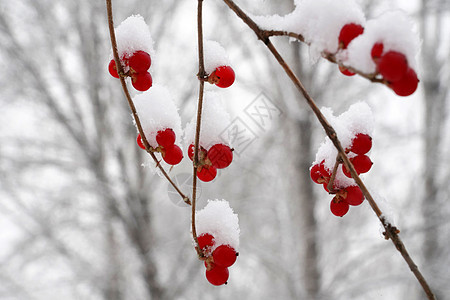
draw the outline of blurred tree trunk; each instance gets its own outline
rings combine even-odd
[[[424,127],[423,131],[424,149],[424,190],[423,197],[424,237],[424,251],[426,270],[430,275],[439,277],[442,271],[445,252],[443,247],[447,247],[447,243],[442,243],[444,237],[439,224],[443,217],[442,213],[448,205],[447,201],[442,201],[442,195],[448,188],[448,182],[443,182],[444,173],[442,169],[442,158],[448,156],[448,152],[445,148],[445,138],[448,133],[446,127],[448,120],[449,90],[448,81],[445,80],[445,68],[449,66],[449,53],[448,48],[445,54],[440,56],[438,50],[442,48],[445,44],[444,36],[449,35],[445,30],[446,21],[443,17],[445,5],[445,1],[437,1],[433,4],[428,1],[422,0],[421,16],[421,32],[423,40],[422,49],[423,77],[421,82],[424,94]],[[431,281],[435,288],[436,299],[444,299],[444,295],[439,292],[443,289],[442,278]]]
[[[304,244],[304,248],[302,260],[303,266],[303,276],[305,289],[307,293],[308,299],[317,299],[320,291],[320,268],[318,264],[319,260],[318,245],[318,225],[315,216],[316,197],[313,191],[313,184],[309,176],[309,169],[314,158],[315,151],[313,148],[312,133],[314,128],[310,114],[302,114],[304,115],[294,122],[293,126],[297,128],[298,135],[296,154],[296,169],[297,173],[295,177],[298,183],[297,191],[299,195],[295,198],[300,201],[299,211],[301,215]],[[302,78],[310,89],[313,89],[312,85],[314,73],[309,70],[305,70],[304,65],[306,60],[302,53],[300,43],[294,43],[292,46],[294,52],[293,57],[293,68],[295,73]],[[303,110],[309,110],[306,104],[300,104]]]

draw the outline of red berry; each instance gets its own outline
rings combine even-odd
[[[231,246],[227,245],[221,245],[215,249],[212,254],[214,261],[216,265],[224,267],[228,267],[232,266],[235,262],[237,257],[237,253],[236,252]]]
[[[389,83],[389,87],[394,90],[395,93],[400,96],[408,96],[414,93],[418,86],[419,80],[414,70],[410,68],[409,67],[403,78],[396,82]]]
[[[371,52],[371,56],[374,61],[377,62],[378,60],[382,55],[384,47],[383,43],[377,43],[373,45]]]
[[[195,145],[191,144],[190,145],[188,148],[188,157],[192,160],[193,160],[194,154],[194,146]]]
[[[323,177],[323,176],[320,170],[320,165],[318,164],[316,164],[312,166],[310,170],[310,176],[313,181],[314,182],[318,184],[323,183],[321,182],[320,182]]]
[[[229,277],[229,273],[228,268],[224,267],[221,267],[216,265],[210,270],[206,270],[206,277],[209,282],[214,285],[217,286],[224,284],[226,284]]]
[[[216,176],[217,175],[217,171],[215,167],[211,166],[210,165],[209,167],[205,165],[203,166],[197,170],[197,178],[204,182],[209,182],[213,180]]]
[[[167,129],[159,131],[158,132],[156,136],[156,140],[159,145],[165,148],[174,145],[176,138],[175,132],[170,128],[167,128]]]
[[[352,76],[356,74],[352,72],[343,66],[339,65],[339,70],[342,74],[348,76]]]
[[[350,159],[355,168],[358,174],[364,173],[368,172],[371,168],[373,164],[373,163],[367,155],[357,155],[357,156],[351,159]]]
[[[145,146],[144,145],[140,134],[138,134],[137,139],[137,141],[136,139],[138,145],[141,149],[145,150]]]
[[[233,154],[232,151],[229,146],[221,144],[215,144],[208,150],[207,155],[213,166],[219,169],[225,168],[229,166],[231,163],[233,158]]]
[[[370,151],[370,150],[372,146],[372,139],[369,135],[360,133],[358,133],[353,140],[351,145],[350,150],[351,151],[356,154],[365,154]]]
[[[145,91],[149,89],[152,85],[152,78],[149,72],[144,72],[146,73],[137,73],[132,75],[132,84],[135,89],[139,91]]]
[[[358,186],[348,186],[350,187],[346,187],[345,190],[347,193],[345,198],[344,201],[350,205],[357,206],[363,203],[364,199],[363,193],[362,192]]]
[[[408,66],[407,60],[404,54],[394,51],[390,51],[382,55],[378,63],[378,72],[382,75],[384,79],[390,82],[395,82],[400,80],[404,77],[407,70]]]
[[[191,144],[188,149],[188,156],[192,161],[194,157],[194,146],[195,145]],[[198,156],[199,154],[199,159],[207,156],[207,150],[202,147],[201,147]]]
[[[221,66],[216,69],[213,73],[219,79],[216,83],[217,86],[221,88],[226,88],[230,86],[234,83],[235,79],[235,74],[233,69],[229,66]]]
[[[214,238],[211,234],[207,233],[205,233],[197,237],[199,248],[203,250],[207,250],[208,247],[212,247],[214,244]]]
[[[163,160],[167,163],[171,165],[175,165],[181,162],[183,155],[182,151],[180,147],[176,145],[173,145],[166,148],[166,146],[164,149]]]
[[[310,175],[312,180],[316,183],[320,184],[324,183],[328,183],[329,179],[331,176],[331,174],[325,169],[324,165],[324,161],[323,161],[319,164],[313,165],[310,171]]]
[[[353,23],[350,23],[343,26],[340,32],[339,37],[338,39],[340,44],[340,48],[345,49],[346,49],[349,43],[355,38],[360,35],[364,32],[364,28],[361,25]]]
[[[111,60],[108,67],[109,71],[110,75],[116,78],[120,78],[119,77],[116,66],[115,60],[113,60],[115,59]]]
[[[130,58],[129,61],[129,65],[134,71],[138,73],[142,73],[146,72],[149,68],[151,64],[151,58],[149,54],[147,52],[139,50],[140,51],[136,51]]]
[[[348,212],[349,208],[349,204],[343,201],[337,197],[334,197],[331,202],[330,205],[330,209],[332,213],[336,216],[342,217],[343,216]]]

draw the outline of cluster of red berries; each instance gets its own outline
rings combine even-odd
[[[200,165],[197,170],[197,178],[205,182],[212,181],[216,177],[217,173],[217,169],[222,169],[228,167],[231,163],[233,159],[233,149],[226,145],[222,144],[215,144],[207,150],[201,146],[198,153],[198,159]],[[188,149],[188,156],[192,161],[194,156],[194,146],[195,145],[191,144]]]
[[[410,67],[409,67],[407,59],[405,55],[396,51],[389,51],[383,54],[384,43],[377,43],[372,47],[371,56],[377,66],[377,71],[387,82],[389,87],[399,96],[408,96],[414,93],[417,88],[419,80],[415,71]]]
[[[389,51],[383,54],[384,45],[380,42],[374,44],[371,50],[371,56],[377,67],[377,74],[380,74],[390,88],[399,96],[408,96],[414,93],[417,88],[419,80],[415,71],[409,67],[407,59],[405,55],[396,51]],[[350,23],[343,26],[339,35],[339,49],[346,49],[349,43],[355,38],[363,33],[364,29],[360,24]],[[340,64],[339,69],[341,73],[347,76],[353,76],[355,74]]]
[[[329,183],[332,176],[331,172],[326,169],[324,159],[321,163],[313,165],[310,171],[311,179],[318,184],[322,184],[326,191],[335,195],[330,204],[330,209],[333,214],[340,217],[344,216],[349,210],[349,205],[358,206],[365,200],[362,192],[359,187],[354,185],[341,188],[335,186],[334,182],[331,192],[328,188]],[[366,154],[372,148],[372,138],[366,134],[358,133],[355,136],[350,147],[345,151],[351,156],[350,160],[354,166],[358,174],[365,173],[371,169],[373,163]],[[351,178],[351,173],[343,166],[342,171],[347,177]]]
[[[151,148],[150,150],[156,152],[160,152],[164,161],[171,165],[175,165],[180,163],[183,158],[183,154],[181,148],[175,144],[176,136],[175,132],[171,128],[167,128],[164,130],[157,131],[156,140],[159,146],[155,149]],[[137,139],[137,143],[139,147],[145,150],[145,145],[144,145],[140,134],[138,134]]]
[[[235,79],[235,73],[233,69],[229,66],[219,66],[209,75],[208,80],[209,83],[214,84],[221,88],[226,88],[230,86],[234,83]]]
[[[147,52],[139,50],[135,52],[129,58],[127,55],[123,55],[120,60],[126,71],[125,76],[131,77],[131,81],[134,88],[139,91],[145,91],[149,89],[152,85],[152,77],[148,71],[151,65],[151,57]],[[112,76],[119,79],[119,75],[116,66],[115,60],[114,59],[109,62],[109,71]]]
[[[232,266],[235,262],[237,258],[238,254],[234,248],[229,245],[222,244],[217,246],[213,251],[211,251],[215,245],[215,241],[213,235],[206,233],[198,236],[198,245],[200,249],[201,249],[205,256],[206,277],[208,281],[212,284],[216,286],[226,284],[229,277],[229,272],[228,268]]]

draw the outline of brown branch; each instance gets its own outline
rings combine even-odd
[[[200,259],[204,258],[204,254],[198,243],[195,220],[196,206],[197,175],[197,171],[199,164],[199,142],[201,126],[202,110],[203,105],[204,87],[205,80],[199,80],[199,97],[198,101],[197,114],[196,127],[194,148],[193,167],[193,186],[192,201],[191,212],[192,234],[195,244],[195,248]],[[198,48],[199,62],[199,67],[198,78],[206,78],[206,73],[204,67],[203,35],[202,16],[202,8],[203,0],[198,0],[197,13]]]
[[[159,162],[154,153],[152,148],[148,142],[145,135],[138,115],[136,109],[129,92],[125,81],[126,75],[123,70],[122,65],[119,58],[113,20],[112,5],[111,0],[106,0],[108,22],[113,54],[122,88],[124,92],[137,127],[144,145],[146,151],[152,158],[164,176],[174,188],[182,198],[184,202],[190,205],[191,203],[190,199],[185,195],[173,181]]]
[[[340,158],[340,154],[338,154],[336,158],[336,160],[330,179],[328,183],[327,188],[330,194],[335,194],[336,192],[336,190],[334,188],[334,183],[339,165],[342,164],[342,159]]]
[[[231,0],[223,0],[233,12],[245,22],[266,45],[270,51],[279,63],[298,90],[301,93],[323,127],[327,135],[331,140],[338,151],[344,164],[350,172],[355,181],[362,191],[368,202],[380,221],[385,230],[386,236],[390,238],[396,248],[400,253],[419,282],[427,296],[431,300],[436,299],[429,285],[410,256],[398,234],[398,229],[390,224],[383,215],[376,202],[357,173],[353,165],[346,154],[334,129],[328,122],[319,109],[301,82],[284,60],[270,40],[268,35],[264,33],[248,15],[244,12]]]

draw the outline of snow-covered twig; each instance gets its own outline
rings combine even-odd
[[[191,217],[192,227],[192,234],[197,252],[199,258],[203,258],[204,254],[198,244],[195,221],[196,205],[197,174],[199,159],[198,155],[199,153],[199,145],[201,125],[202,110],[203,104],[204,90],[204,86],[205,80],[201,80],[206,77],[204,65],[203,39],[202,10],[203,5],[203,0],[198,0],[197,13],[197,20],[198,42],[199,66],[199,70],[198,74],[199,82],[199,95],[197,111],[197,115],[195,137],[194,147],[193,166],[193,182],[192,203],[191,207],[192,213]]]
[[[260,29],[253,19],[248,16],[242,9],[235,4],[233,0],[223,0],[227,5],[244,23],[250,27],[261,41],[265,44],[284,70],[295,86],[304,97],[307,103],[313,111],[328,136],[338,151],[341,158],[345,166],[350,172],[356,183],[360,188],[385,230],[385,236],[391,240],[396,248],[401,254],[408,266],[419,282],[427,296],[431,300],[436,299],[428,283],[409,254],[404,244],[398,234],[399,230],[386,219],[376,202],[359,176],[344,150],[334,128],[329,123],[320,110],[299,79],[294,73],[275,47],[269,39],[271,35],[279,35]],[[327,60],[332,61],[336,59],[331,56]]]
[[[153,152],[151,147],[145,135],[138,115],[134,104],[128,90],[125,80],[125,74],[118,54],[117,47],[117,43],[115,33],[112,10],[112,5],[111,0],[106,0],[108,22],[111,42],[114,58],[118,72],[120,81],[131,111],[142,140],[145,147],[145,149],[155,162],[157,166],[168,181],[174,188],[182,198],[185,203],[190,205],[191,201],[179,188],[173,181],[159,162],[157,158]]]

